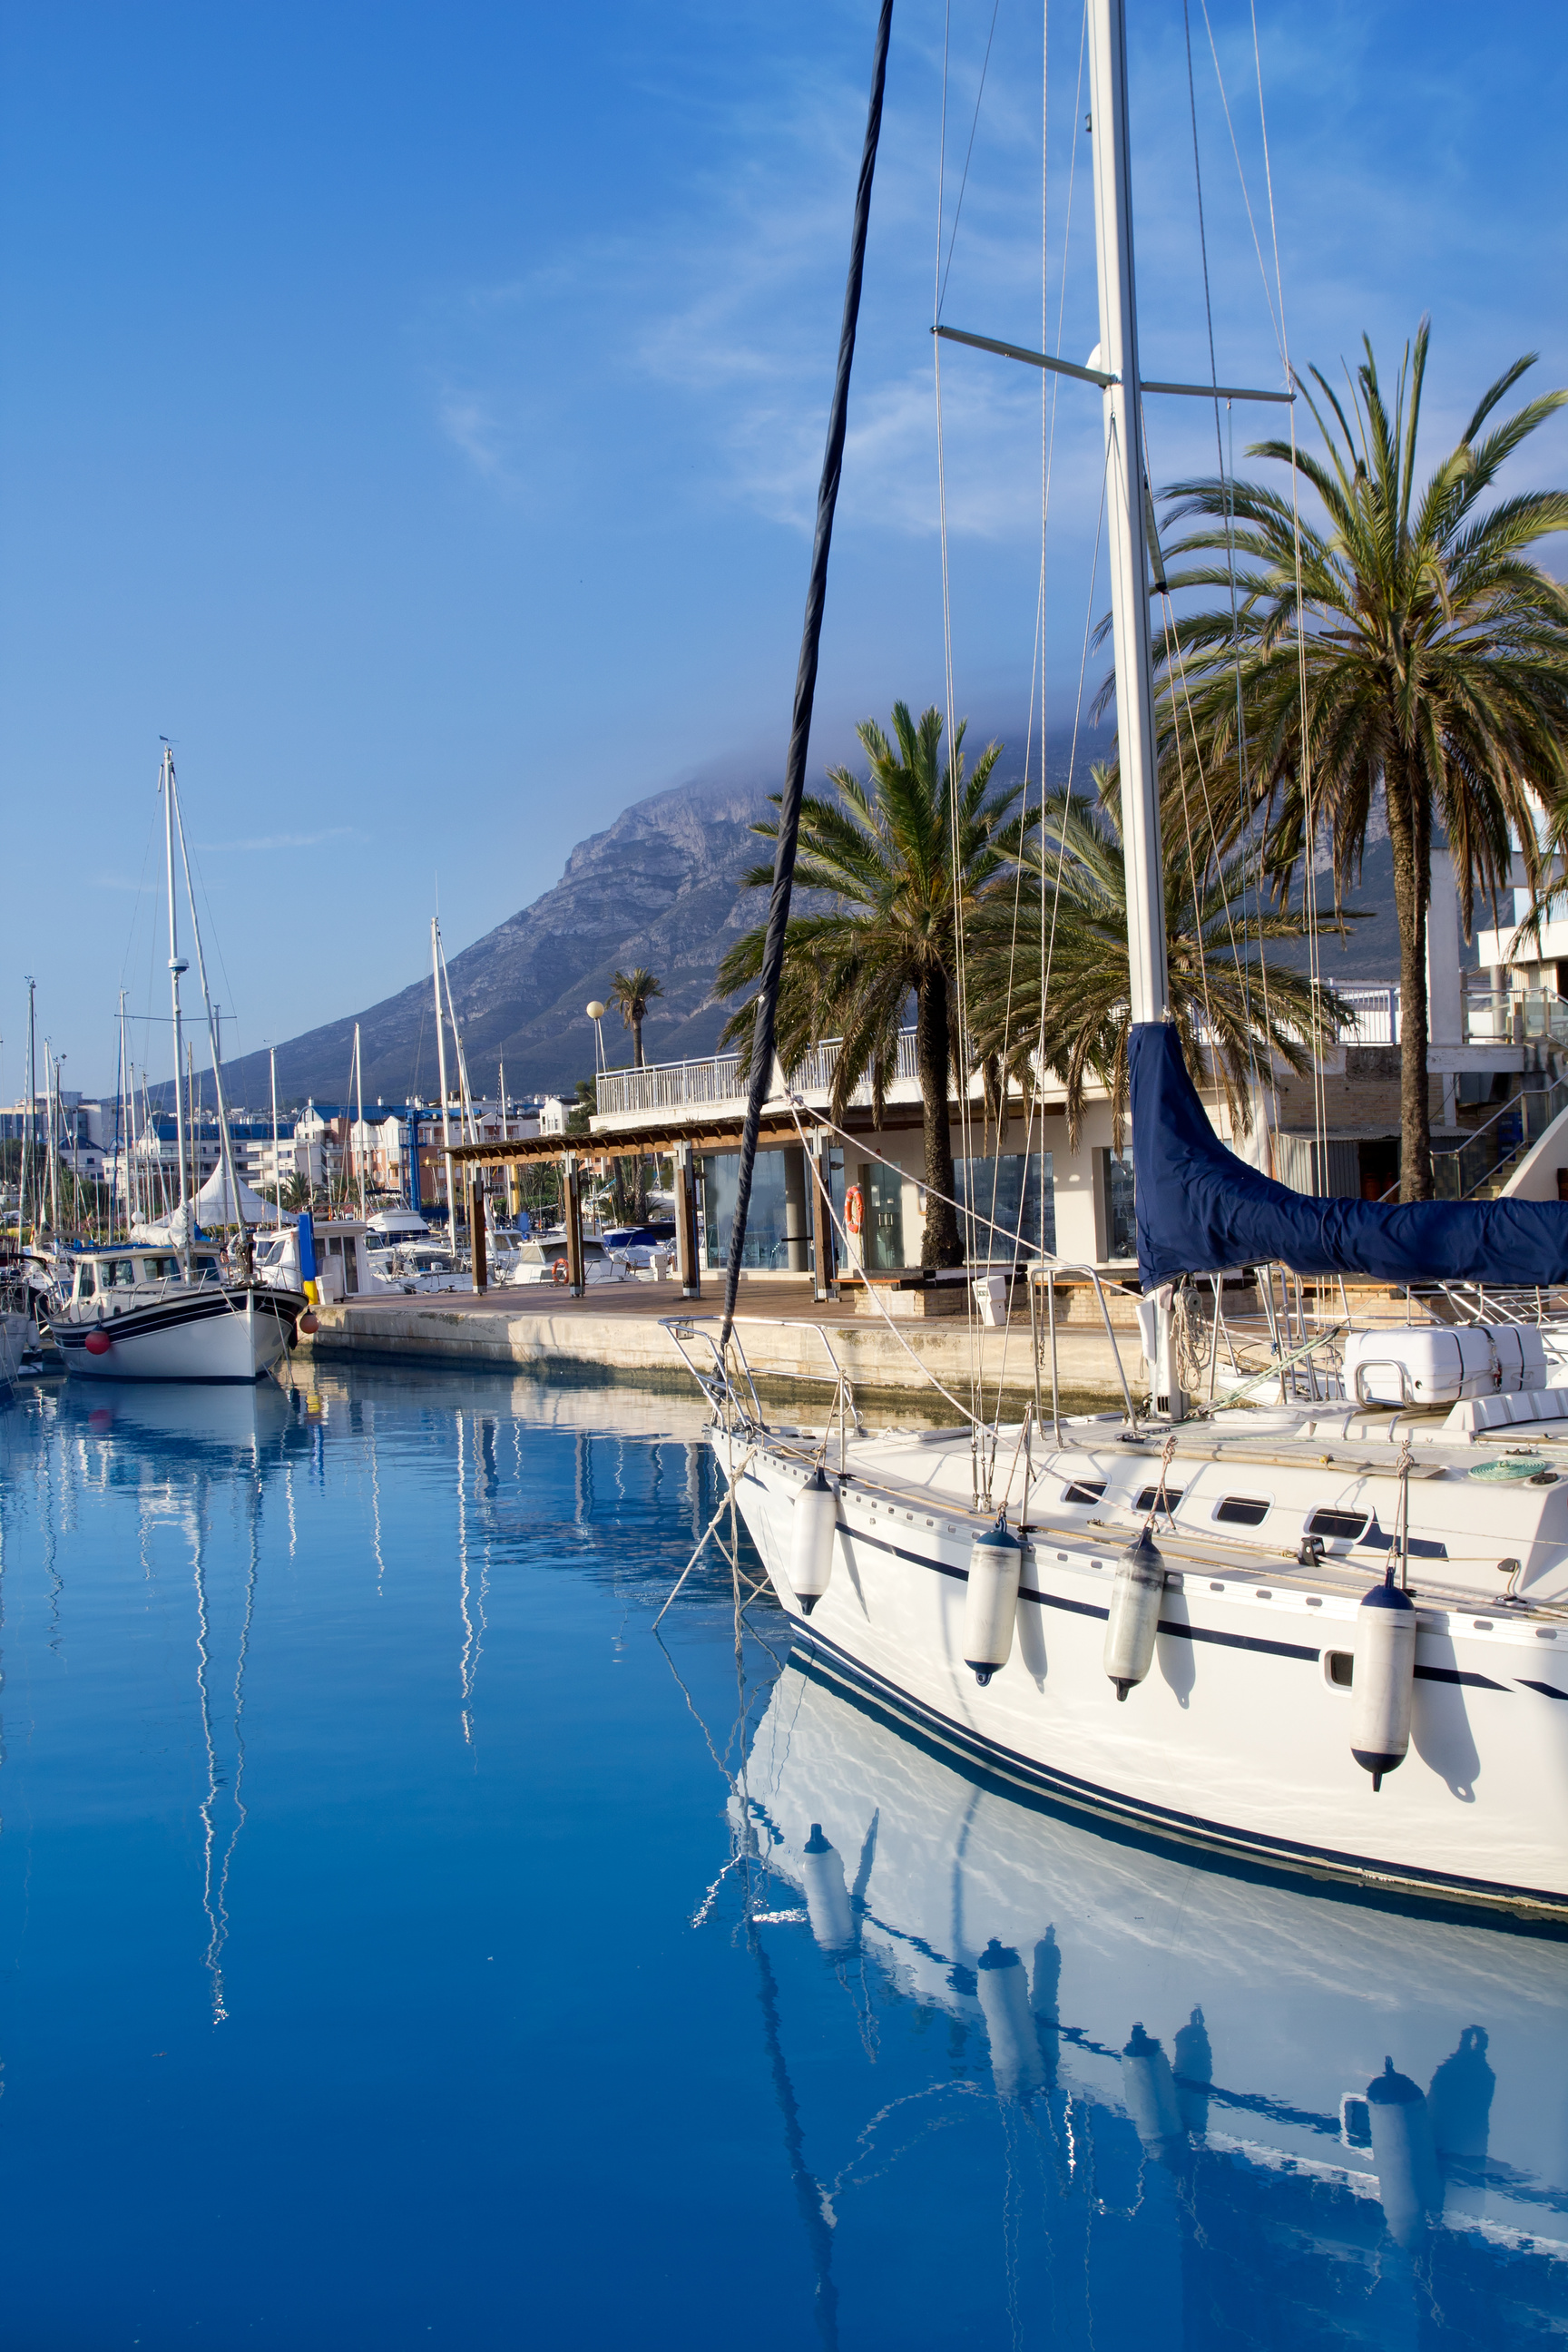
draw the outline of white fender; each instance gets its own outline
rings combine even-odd
[[[807,1617],[829,1586],[837,1545],[837,1494],[819,1465],[794,1500],[789,1581]]]
[[[1373,2161],[1387,2228],[1397,2243],[1408,2249],[1424,2236],[1427,2217],[1442,2208],[1443,2189],[1426,2100],[1413,2080],[1394,2071],[1391,2058],[1385,2058],[1384,2072],[1367,2086]]]
[[[983,1688],[1007,1661],[1012,1648],[1023,1553],[1019,1540],[1001,1526],[977,1536],[972,1544],[964,1612],[963,1658]]]
[[[855,1917],[846,1883],[842,1859],[837,1849],[825,1838],[820,1824],[813,1822],[809,1840],[803,1851],[802,1874],[811,1932],[820,1948],[834,1952],[850,1947],[856,1940]]]
[[[1125,1700],[1129,1689],[1145,1678],[1153,1661],[1164,1580],[1163,1559],[1145,1530],[1122,1554],[1111,1591],[1103,1653],[1104,1672],[1115,1685],[1119,1703]]]
[[[1022,2097],[1045,2087],[1047,2076],[1026,1973],[1019,1954],[993,1937],[979,1958],[976,1970],[977,1992],[985,2025],[996,2089],[1003,2097]]]
[[[1157,2160],[1172,2161],[1185,2145],[1186,2136],[1171,2065],[1160,2042],[1148,2036],[1139,2021],[1121,2054],[1122,2088],[1126,2106],[1145,2151]]]
[[[1409,1746],[1418,1613],[1406,1596],[1391,1584],[1379,1584],[1365,1593],[1357,1614],[1354,1644],[1351,1745],[1355,1760],[1373,1776],[1373,1791],[1379,1790],[1383,1776],[1403,1762]]]

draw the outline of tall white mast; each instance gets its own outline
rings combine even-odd
[[[119,995],[119,1040],[116,1116],[117,1134],[117,1177],[123,1173],[123,1181],[120,1188],[123,1202],[128,1234],[135,1218],[132,1190],[132,1175],[130,1128],[131,1096],[126,1051],[125,1007],[126,993],[122,989]]]
[[[280,1230],[282,1224],[281,1194],[281,1181],[279,1156],[279,1124],[275,1048],[269,1048],[269,1063],[272,1134],[272,1162],[274,1183],[275,1225]]]
[[[447,1085],[441,982],[441,952],[437,918],[433,917],[431,923],[432,959],[439,1081],[441,1098],[442,1139],[447,1189],[448,1240],[449,1248],[456,1248],[456,1211],[447,1093]]]
[[[18,1202],[18,1250],[22,1247],[23,1216],[30,1195],[33,1200],[33,1219],[35,1233],[38,1223],[38,1186],[35,1164],[37,1147],[37,1077],[36,982],[30,974],[26,979],[29,1001],[26,1109]]]
[[[1100,341],[1097,365],[1112,378],[1103,390],[1118,742],[1131,971],[1131,1014],[1133,1024],[1160,1022],[1168,1014],[1168,993],[1152,678],[1143,425],[1140,383],[1129,155],[1124,0],[1089,0],[1092,163],[1096,210]]]
[[[184,1080],[180,978],[189,966],[179,953],[174,866],[174,828],[172,751],[165,743],[160,772],[160,789],[164,799],[169,970],[171,974],[178,1188],[175,1219],[182,1223],[181,1252],[185,1278],[190,1280],[191,1256],[189,1226],[195,1218],[183,1215],[186,1206],[186,1129],[183,1090]]]
[[[219,1160],[237,1226],[237,1253],[243,1273],[249,1279],[250,1254],[222,1078],[219,1034],[205,967],[205,956],[196,912],[192,875],[178,804],[172,755],[167,753],[167,801],[173,811],[173,823],[178,834],[204,1007],[206,1015],[219,1135]]]
[[[356,1021],[354,1027],[354,1061],[356,1093],[356,1130],[355,1155],[357,1166],[360,1217],[363,1222],[366,1214],[366,1200],[364,1158],[364,1132],[360,1024]]]

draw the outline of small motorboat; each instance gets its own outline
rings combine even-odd
[[[48,1309],[49,1328],[68,1374],[122,1381],[256,1381],[291,1349],[307,1302],[302,1291],[226,1278],[219,1254],[210,1245],[180,1252],[128,1244],[73,1254],[71,1288],[59,1288]]]

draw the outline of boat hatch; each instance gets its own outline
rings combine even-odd
[[[1250,1527],[1260,1525],[1271,1507],[1271,1499],[1241,1496],[1227,1496],[1216,1505],[1213,1515],[1215,1521],[1225,1524]]]
[[[1365,1533],[1371,1517],[1368,1513],[1324,1507],[1313,1510],[1307,1522],[1307,1532],[1328,1540],[1338,1540],[1352,1543],[1359,1542]]]

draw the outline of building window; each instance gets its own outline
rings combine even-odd
[[[1103,1153],[1106,1236],[1106,1255],[1109,1260],[1126,1260],[1137,1258],[1134,1171],[1131,1151],[1107,1150]]]
[[[861,1179],[865,1192],[865,1226],[862,1240],[865,1265],[872,1271],[901,1270],[907,1264],[904,1243],[902,1205],[903,1178],[901,1171],[873,1162],[866,1163]]]
[[[782,1270],[788,1266],[784,1152],[772,1149],[756,1154],[742,1263],[744,1268]],[[727,1264],[738,1190],[739,1152],[704,1154],[700,1159],[705,1257],[708,1268],[720,1268]]]
[[[964,1227],[967,1255],[975,1262],[1016,1260],[1056,1252],[1052,1156],[1048,1151],[955,1160],[955,1194],[962,1210],[972,1209],[977,1220],[971,1248],[968,1229]]]

